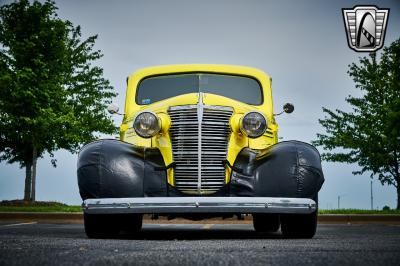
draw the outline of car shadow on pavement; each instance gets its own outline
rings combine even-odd
[[[116,238],[121,239],[144,240],[192,240],[225,239],[229,240],[230,239],[283,239],[283,237],[279,231],[275,233],[261,233],[250,230],[236,230],[206,229],[181,229],[176,228],[172,229],[145,229],[134,234],[130,233],[123,232]]]

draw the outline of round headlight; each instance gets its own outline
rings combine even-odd
[[[267,128],[267,122],[265,118],[261,113],[255,112],[248,112],[242,119],[240,124],[241,124],[241,132],[251,138],[256,138],[262,135],[263,135]]]
[[[133,126],[135,130],[138,135],[144,138],[149,138],[155,136],[160,130],[160,125],[158,117],[153,113],[149,112],[143,112],[139,114],[138,114],[135,119],[133,125]]]

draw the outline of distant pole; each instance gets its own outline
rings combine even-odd
[[[370,185],[371,183],[370,187],[370,191],[371,205],[371,210],[373,210],[373,182],[371,179]]]
[[[341,194],[343,195],[338,195],[338,209],[340,209],[340,203],[341,197],[345,196],[347,194]]]

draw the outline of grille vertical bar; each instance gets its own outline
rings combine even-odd
[[[180,191],[190,194],[210,194],[219,190],[225,184],[225,169],[222,161],[226,159],[228,144],[228,138],[230,133],[229,124],[229,120],[233,112],[231,107],[211,106],[203,105],[200,103],[197,105],[177,106],[169,108],[168,113],[171,118],[171,123],[170,134],[172,145],[173,160],[176,164],[174,171],[175,185]]]
[[[203,99],[203,94],[199,92],[199,102],[197,106],[197,112],[198,132],[198,137],[199,135],[198,142],[198,177],[197,192],[200,196],[202,193],[202,137],[201,139],[202,133],[202,122],[203,118],[204,106],[202,99]]]

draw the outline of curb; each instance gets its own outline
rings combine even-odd
[[[400,215],[396,214],[323,214],[318,216],[318,222],[325,223],[346,223],[350,224],[365,223],[381,223],[400,224]]]
[[[31,212],[0,212],[0,221],[20,221],[24,222],[29,221],[33,221],[41,223],[72,223],[83,224],[83,213],[77,213],[53,212],[50,213]],[[396,214],[354,214],[350,215],[344,214],[320,214],[318,217],[318,222],[321,223],[355,224],[368,224],[372,223],[393,224],[400,224],[400,215]],[[231,218],[225,219],[216,218],[199,221],[193,221],[177,218],[179,219],[169,220],[165,217],[161,217],[157,220],[152,220],[150,215],[144,215],[144,223],[187,224],[189,223],[194,224],[208,224],[206,223],[223,224],[225,223],[230,224],[234,223],[241,224],[247,224],[252,223],[252,219],[251,215],[245,216],[243,220],[239,220]]]

